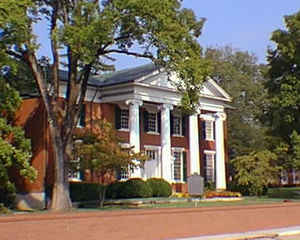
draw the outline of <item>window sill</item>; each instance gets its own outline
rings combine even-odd
[[[203,139],[206,141],[213,141],[214,143],[215,139]]]
[[[129,132],[129,129],[121,128],[116,130],[119,130],[117,131],[125,132]]]
[[[178,137],[182,138],[186,136],[184,136],[179,134],[172,134],[172,137]]]
[[[153,135],[160,135],[160,133],[156,132],[149,131],[145,133],[148,133],[146,134]]]
[[[177,184],[185,184],[188,183],[182,180],[173,180],[172,183]]]

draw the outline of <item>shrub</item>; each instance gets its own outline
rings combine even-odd
[[[268,186],[259,184],[260,185],[249,184],[245,185],[239,184],[235,181],[233,181],[228,184],[228,190],[236,192],[240,192],[243,196],[259,196],[266,195],[268,191]]]
[[[6,185],[4,188],[0,188],[0,204],[1,204],[6,207],[11,207],[13,206],[16,195],[16,190],[14,185],[12,184],[8,184],[10,185]]]
[[[120,189],[120,198],[143,198],[152,197],[152,190],[149,184],[141,179],[136,178],[134,179],[130,179],[123,183],[121,188]]]
[[[94,201],[99,200],[99,196],[104,186],[101,184],[95,183],[75,182],[70,182],[70,197],[73,202],[82,201]]]
[[[107,190],[106,194],[107,198],[113,199],[117,199],[120,198],[120,194],[121,190],[122,187],[125,182],[121,182],[117,181],[112,183],[107,187]]]
[[[208,182],[205,182],[205,187],[204,185],[205,189],[206,190],[216,190],[216,186],[215,182],[210,181],[206,181]]]
[[[163,179],[159,178],[151,178],[147,180],[147,182],[151,188],[152,189],[152,193],[153,197],[169,197],[172,193],[172,187],[168,182]]]
[[[3,205],[5,204],[0,203],[0,215],[5,214],[9,214],[10,212],[10,210]]]
[[[231,190],[240,192],[244,195],[257,195],[257,196],[266,194],[268,186],[268,184],[272,183],[278,176],[280,168],[273,165],[273,163],[277,161],[277,157],[273,152],[267,151],[253,152],[249,154],[237,157],[231,161],[234,170],[233,181],[231,184]]]

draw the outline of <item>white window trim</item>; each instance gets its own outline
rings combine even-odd
[[[172,174],[171,173],[172,178],[171,178],[174,183],[185,183],[185,181],[183,181],[183,153],[185,150],[184,148],[178,147],[173,147],[171,148],[172,156],[172,164],[171,168]],[[175,180],[174,177],[174,162],[175,158],[173,156],[174,152],[180,152],[181,156],[180,155],[181,160],[180,158],[181,163],[180,161],[181,167],[181,179],[179,180]]]

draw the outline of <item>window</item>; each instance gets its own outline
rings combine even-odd
[[[85,105],[82,105],[80,110],[78,123],[77,126],[79,128],[85,127],[85,118],[86,112]]]
[[[205,181],[208,182],[215,182],[215,152],[211,152],[205,151],[204,154],[205,160],[204,158],[205,172]]]
[[[70,166],[69,170],[68,177],[70,181],[81,181],[80,166],[80,160],[78,157],[78,159],[70,161]]]
[[[123,168],[119,171],[118,176],[118,180],[127,180],[129,177],[129,169],[127,168]]]
[[[202,125],[203,137],[203,139],[211,141],[214,140],[214,121],[209,120],[205,120]]]
[[[187,171],[186,166],[186,153],[182,150],[184,149],[176,149],[174,150],[173,151],[173,158],[172,175],[172,179],[177,182],[181,182],[186,181],[187,175],[186,176]]]
[[[146,154],[149,158],[149,160],[157,160],[158,158],[158,150],[146,150]]]
[[[121,109],[120,112],[120,128],[123,129],[129,129],[129,110],[127,109]]]
[[[182,118],[183,117],[179,116],[174,115],[173,118],[172,130],[172,134],[175,135],[182,136]]]
[[[173,179],[176,181],[181,181],[182,177],[182,165],[181,152],[174,152],[173,155],[174,159],[173,170],[174,174]]]
[[[158,126],[157,121],[158,123],[157,118],[157,113],[148,113],[148,131],[151,132],[158,132]]]
[[[160,112],[149,112],[145,110],[143,113],[144,117],[144,122],[143,120],[144,127],[144,131],[148,133],[159,133],[160,131]]]
[[[123,130],[128,130],[129,128],[129,110],[125,108],[119,108],[119,106],[116,106],[115,109],[115,123],[116,129]]]

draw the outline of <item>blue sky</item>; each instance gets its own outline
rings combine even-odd
[[[272,45],[270,38],[272,31],[280,28],[284,28],[283,16],[292,14],[300,10],[300,0],[253,0],[249,1],[245,0],[211,0],[207,1],[195,0],[183,0],[183,6],[194,10],[195,14],[199,17],[205,17],[207,20],[204,27],[203,32],[199,39],[199,43],[204,47],[220,47],[228,45],[240,50],[247,51],[256,55],[260,63],[264,63],[267,49],[267,47]],[[119,57],[116,63],[116,69],[122,69],[139,65],[145,62],[131,57]],[[42,45],[40,55],[47,54],[50,50],[47,46],[42,43],[47,41],[47,26],[39,25],[36,32],[40,35]]]

